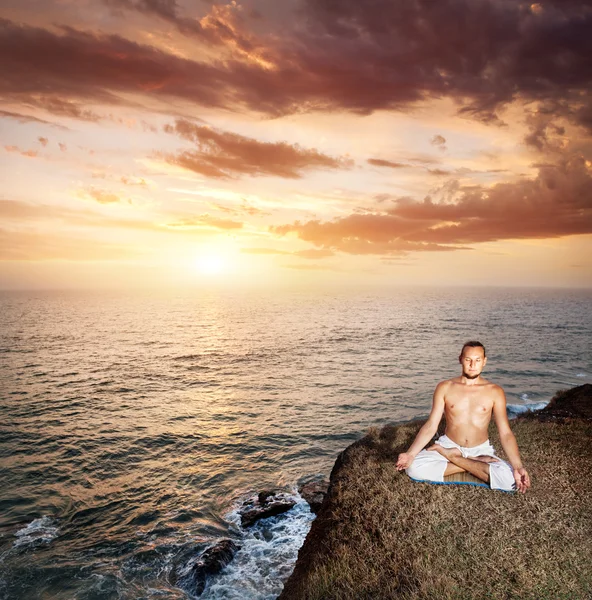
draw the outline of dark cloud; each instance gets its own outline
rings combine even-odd
[[[421,202],[408,198],[397,199],[394,207],[382,213],[366,214],[355,214],[328,222],[312,221],[272,227],[271,231],[279,235],[294,233],[301,239],[319,247],[355,254],[395,254],[423,250],[451,250],[471,244],[508,239],[538,239],[592,233],[592,178],[584,160],[580,158],[572,158],[559,165],[541,165],[537,177],[512,183],[499,183],[489,188],[474,186],[464,190],[458,183],[451,182],[443,186],[440,201],[427,197]]]
[[[204,63],[179,57],[117,36],[91,33],[62,26],[58,33],[2,20],[0,27],[0,51],[4,60],[0,94],[43,104],[54,112],[80,109],[79,118],[90,118],[76,102],[122,103],[121,94],[137,94],[184,99],[203,106],[237,109],[241,107],[275,117],[298,112],[345,110],[364,115],[377,110],[407,110],[419,101],[447,97],[456,100],[463,115],[498,124],[502,108],[517,98],[522,103],[553,103],[553,114],[590,128],[592,124],[592,106],[590,90],[592,45],[592,10],[588,2],[542,2],[540,10],[521,0],[374,0],[369,3],[352,0],[306,0],[294,15],[294,28],[261,38],[245,32],[248,17],[241,21],[231,5],[215,5],[200,21],[181,18],[176,2],[161,0],[110,0],[112,4],[154,15],[194,30],[207,41],[245,52],[224,61]],[[75,104],[60,106],[59,99]]]
[[[336,158],[320,153],[314,149],[305,149],[296,144],[289,144],[285,142],[263,142],[233,133],[221,131],[208,126],[194,124],[184,119],[178,119],[174,125],[165,125],[164,130],[168,133],[175,134],[196,144],[197,150],[183,151],[173,155],[164,155],[168,162],[212,178],[227,178],[232,176],[247,174],[253,176],[269,175],[294,179],[302,177],[304,171],[314,169],[342,169],[353,167],[352,159]]]
[[[3,57],[3,71],[0,80],[0,95],[8,100],[47,110],[59,115],[93,121],[100,119],[98,115],[83,106],[80,102],[116,104],[125,102],[117,94],[163,95],[184,98],[203,105],[217,107],[223,104],[223,94],[220,90],[222,69],[171,55],[151,47],[137,44],[118,36],[84,32],[68,27],[62,27],[59,33],[0,19],[0,53]]]
[[[157,17],[173,25],[178,31],[184,35],[196,38],[207,45],[217,46],[222,45],[231,46],[246,53],[254,51],[254,39],[245,29],[245,20],[239,7],[233,3],[223,4],[214,4],[210,6],[210,12],[199,18],[193,18],[182,14],[176,0],[102,0],[104,4],[111,7],[117,11],[136,11],[148,15]]]

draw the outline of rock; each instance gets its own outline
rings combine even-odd
[[[592,420],[592,384],[586,384],[568,390],[558,392],[552,399],[546,407],[538,411],[533,411],[528,418],[546,421],[562,420],[568,418],[576,418],[588,420]]]
[[[200,595],[203,591],[206,585],[207,577],[215,574],[222,570],[232,559],[235,553],[240,547],[233,541],[229,539],[225,539],[206,549],[195,563],[187,577],[187,583],[194,589],[196,594]]]
[[[312,512],[318,514],[320,508],[327,493],[329,485],[328,481],[325,480],[321,481],[313,481],[303,484],[298,490],[300,494],[308,503]]]
[[[286,512],[293,507],[296,503],[293,499],[286,494],[275,490],[266,490],[259,493],[256,499],[247,500],[239,511],[241,518],[241,525],[244,527],[249,527],[259,520],[265,518]]]
[[[266,503],[268,498],[273,496],[280,492],[277,490],[265,490],[258,493],[258,500],[261,505],[262,503],[262,505]]]

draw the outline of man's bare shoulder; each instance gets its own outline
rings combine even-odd
[[[441,394],[446,394],[454,383],[457,378],[451,378],[453,379],[449,379],[441,381],[437,384],[436,388],[436,392],[443,393]]]

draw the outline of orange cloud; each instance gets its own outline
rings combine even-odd
[[[466,247],[470,244],[507,239],[533,239],[592,233],[592,178],[584,160],[576,157],[557,165],[541,165],[537,178],[521,180],[515,183],[499,183],[490,188],[475,185],[467,189],[448,184],[442,188],[442,200],[438,202],[429,197],[420,202],[409,198],[395,199],[393,207],[380,213],[351,215],[328,222],[310,221],[270,227],[271,231],[279,235],[294,233],[299,238],[320,247],[355,254],[396,254],[426,250],[452,250]]]
[[[33,150],[29,150],[25,151],[21,150],[19,147],[12,145],[4,146],[5,151],[9,153],[14,153],[19,154],[22,156],[30,158],[34,158],[38,156],[38,152]]]
[[[195,151],[183,151],[175,155],[166,156],[168,162],[207,176],[217,178],[227,178],[232,175],[243,174],[254,176],[269,175],[293,179],[302,177],[302,171],[321,168],[330,169],[345,169],[353,167],[353,160],[345,158],[336,158],[320,153],[315,149],[305,149],[296,144],[292,145],[285,142],[263,142],[233,133],[220,131],[204,125],[197,125],[184,119],[178,119],[174,126],[168,124],[164,128],[165,132],[177,134],[182,138],[195,143],[199,149]]]
[[[297,251],[287,251],[270,248],[260,248],[254,247],[252,248],[245,248],[241,249],[242,253],[258,255],[287,255],[310,259],[316,259],[329,257],[334,255],[334,252],[328,249],[309,249]]]
[[[119,203],[123,201],[120,197],[113,193],[103,190],[92,187],[84,191],[84,193],[92,198],[96,201],[101,204],[114,204]]]
[[[386,160],[378,159],[368,159],[367,162],[375,166],[387,167],[397,169],[411,166],[404,163],[395,162]]]
[[[206,213],[195,217],[184,217],[174,222],[166,224],[168,227],[175,228],[189,229],[194,228],[199,228],[204,226],[218,229],[229,230],[240,229],[243,227],[243,223],[230,220],[217,218]]]

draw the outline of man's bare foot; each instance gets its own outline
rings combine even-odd
[[[486,463],[499,462],[500,458],[499,460],[497,457],[485,455],[481,455],[476,457],[472,457],[473,460],[480,461]]]
[[[439,444],[434,444],[426,450],[433,451],[437,451],[446,458],[454,456],[462,456],[461,451],[457,448],[445,448]]]

